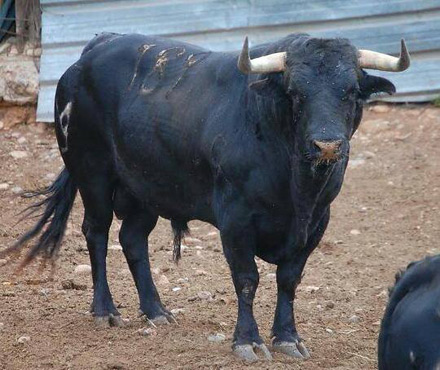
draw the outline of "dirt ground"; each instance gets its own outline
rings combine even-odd
[[[387,289],[393,282],[396,271],[414,260],[440,252],[439,206],[440,194],[440,110],[430,105],[367,109],[363,123],[352,141],[351,158],[343,189],[333,206],[330,225],[320,246],[309,259],[296,301],[297,326],[313,357],[304,363],[275,353],[273,363],[262,361],[252,365],[243,364],[231,354],[231,339],[236,317],[236,302],[228,268],[222,254],[218,234],[212,226],[199,222],[191,222],[192,239],[187,239],[181,262],[177,267],[171,260],[171,233],[169,223],[162,219],[150,238],[151,259],[155,279],[164,302],[169,309],[177,309],[178,324],[159,327],[149,336],[140,335],[138,330],[149,326],[137,314],[138,302],[135,288],[117,240],[118,222],[112,227],[108,264],[109,281],[115,302],[124,318],[130,319],[125,328],[96,329],[88,310],[92,295],[90,276],[74,274],[76,265],[89,263],[85,242],[80,230],[83,212],[80,199],[76,202],[53,280],[48,279],[48,271],[41,273],[35,264],[18,277],[12,276],[13,266],[8,263],[0,269],[0,369],[220,369],[330,369],[347,370],[376,368],[376,345],[380,322],[387,299]],[[17,225],[18,213],[31,202],[16,195],[23,189],[32,189],[49,184],[63,166],[52,129],[40,124],[8,126],[6,121],[0,134],[0,249],[9,245],[32,223],[27,221]],[[269,334],[276,301],[275,267],[258,260],[261,279],[255,304],[255,313],[262,337],[270,344]],[[208,336],[216,333],[225,334],[226,341],[208,342]]]

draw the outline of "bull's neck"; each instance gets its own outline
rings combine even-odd
[[[293,144],[294,142],[294,128],[292,124],[292,117],[291,104],[287,101],[283,100],[272,91],[262,92],[256,92],[251,88],[247,88],[245,95],[246,118],[248,129],[252,130],[255,135],[260,139],[265,141],[269,144],[278,146],[282,146],[292,155],[295,149]],[[253,81],[251,79],[248,83]]]
[[[305,244],[311,231],[310,227],[315,219],[320,217],[321,213],[325,212],[332,201],[339,192],[345,170],[346,163],[337,163],[331,166],[317,166],[312,162],[306,159],[296,145],[297,141],[293,123],[293,113],[289,104],[283,104],[274,96],[262,96],[249,89],[247,100],[247,113],[248,129],[253,130],[253,134],[259,136],[260,142],[265,146],[265,150],[270,150],[274,152],[274,158],[283,158],[286,162],[286,168],[290,169],[289,183],[291,200],[295,211],[295,215],[292,226],[295,231],[295,243],[300,246]]]

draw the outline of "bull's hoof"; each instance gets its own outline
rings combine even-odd
[[[113,314],[108,314],[110,315],[102,316],[95,316],[94,318],[95,324],[98,328],[119,327],[123,327],[125,324],[121,316]]]
[[[263,357],[263,359],[267,360],[272,361],[272,356],[270,352],[264,343],[260,344],[254,343],[253,344],[249,344],[233,345],[233,351],[236,356],[245,361],[250,362],[254,362],[260,359],[257,353],[260,353]]]
[[[302,359],[306,359],[310,358],[310,355],[305,345],[300,341],[290,342],[284,341],[280,341],[282,342],[274,342],[272,348],[273,346],[273,351],[283,353],[289,356],[296,358]]]
[[[151,326],[156,327],[162,325],[166,325],[171,324],[173,323],[178,325],[178,323],[174,315],[168,312],[163,312],[163,313],[152,318],[149,318],[145,313],[141,312],[140,313],[140,314]]]

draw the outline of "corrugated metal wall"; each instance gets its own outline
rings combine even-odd
[[[330,37],[347,37],[358,47],[394,54],[398,53],[401,37],[405,38],[413,58],[413,65],[407,72],[387,75],[398,87],[398,94],[391,99],[399,101],[425,101],[440,95],[440,0],[202,0],[164,0],[160,1],[146,0],[41,0],[43,13],[42,32],[43,55],[41,60],[40,91],[37,116],[39,121],[53,121],[53,100],[57,81],[67,67],[77,59],[85,43],[97,33],[104,31],[124,33],[140,33],[167,36],[197,44],[215,50],[231,50],[240,48],[245,35],[249,35],[253,44],[274,40],[293,32],[308,32],[315,36]]]

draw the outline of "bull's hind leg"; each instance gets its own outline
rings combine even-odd
[[[165,309],[162,304],[151,275],[148,251],[148,236],[155,226],[157,222],[158,216],[152,214],[146,210],[139,210],[138,212],[132,213],[124,218],[120,232],[119,239],[128,264],[137,288],[140,302],[140,312],[149,320],[155,324],[162,324],[172,322],[173,318],[170,312]]]
[[[112,191],[107,178],[100,178],[96,174],[90,182],[79,184],[79,188],[84,205],[85,213],[82,229],[86,239],[91,263],[94,293],[91,307],[91,311],[95,318],[95,322],[101,326],[122,326],[123,322],[113,302],[107,280],[106,271],[106,263],[108,235],[113,216],[112,195]]]

